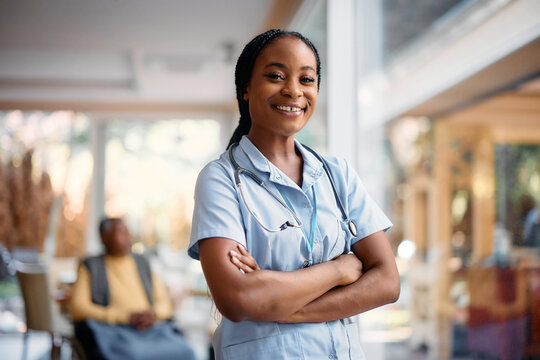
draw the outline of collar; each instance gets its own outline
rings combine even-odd
[[[278,168],[269,161],[249,139],[245,134],[239,142],[239,146],[250,161],[254,168],[264,173],[268,173],[270,181],[290,186],[292,182]],[[305,192],[314,184],[324,171],[322,163],[310,152],[303,147],[302,144],[295,139],[295,146],[301,154],[304,162],[303,175],[303,181],[302,188]]]
[[[271,166],[274,166],[269,161],[249,139],[245,134],[241,139],[238,147],[242,149],[245,154],[250,161],[254,168],[262,172],[267,173],[271,173]]]

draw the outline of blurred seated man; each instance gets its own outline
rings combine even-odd
[[[77,280],[73,288],[70,303],[70,314],[75,324],[75,334],[90,359],[195,359],[194,352],[171,322],[166,321],[172,317],[172,305],[164,285],[156,275],[152,273],[148,261],[142,256],[131,253],[131,240],[130,235],[122,219],[116,218],[106,218],[100,222],[99,231],[107,254],[85,258],[79,266]]]

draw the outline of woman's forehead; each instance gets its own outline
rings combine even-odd
[[[264,66],[274,63],[281,63],[294,61],[298,62],[303,66],[307,65],[312,67],[315,71],[316,67],[316,58],[311,48],[300,39],[292,36],[283,36],[274,40],[265,47],[260,53],[256,60],[256,64]]]

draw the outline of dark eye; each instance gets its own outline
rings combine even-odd
[[[270,79],[277,80],[283,80],[284,78],[281,74],[277,73],[268,73],[270,74],[266,74],[265,76]]]
[[[315,79],[311,77],[302,77],[301,80],[302,83],[314,83],[315,81]]]

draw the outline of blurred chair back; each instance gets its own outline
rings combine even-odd
[[[24,301],[25,309],[26,322],[28,330],[44,331],[53,332],[52,319],[52,313],[51,309],[50,296],[46,267],[42,264],[30,263],[19,263],[17,266],[17,276]]]
[[[49,332],[51,336],[51,359],[61,359],[62,343],[68,343],[71,349],[71,359],[86,359],[84,352],[80,345],[75,339],[55,334],[53,327],[52,314],[52,299],[49,286],[47,269],[45,265],[38,263],[27,263],[19,262],[16,267],[16,272],[25,306],[25,311],[27,330],[24,337],[23,354],[22,359],[26,359],[28,354],[28,331],[32,330]]]

